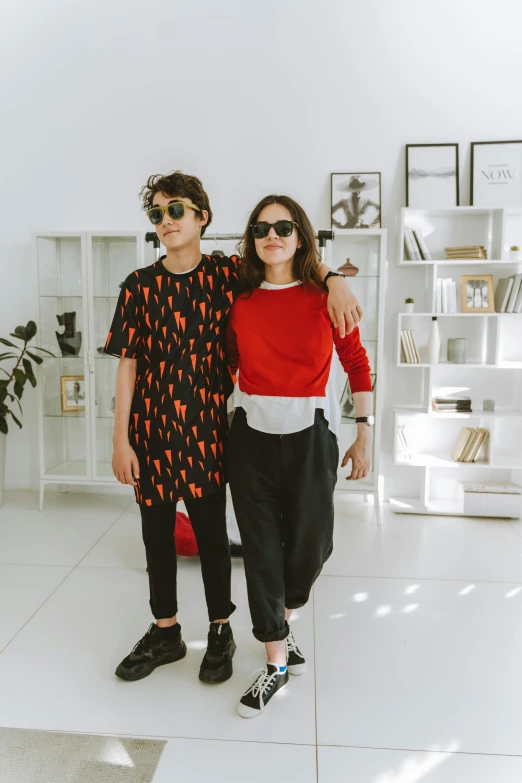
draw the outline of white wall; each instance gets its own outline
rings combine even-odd
[[[0,119],[1,192],[0,197],[0,336],[6,336],[16,325],[37,317],[36,276],[30,253],[30,235],[33,230],[146,229],[137,194],[149,174],[179,168],[202,177],[212,200],[216,231],[241,231],[251,206],[267,192],[285,192],[297,198],[308,211],[316,228],[329,226],[329,174],[333,171],[382,171],[383,225],[389,229],[390,281],[386,305],[386,404],[390,409],[400,397],[405,378],[393,365],[394,316],[408,287],[406,271],[395,269],[395,220],[404,200],[404,144],[419,142],[459,142],[461,155],[461,204],[469,203],[469,141],[518,138],[522,138],[522,103],[520,99],[521,4],[516,0],[320,0],[154,0],[87,0],[81,4],[61,0],[2,1]],[[25,396],[25,426],[21,432],[12,430],[8,439],[7,486],[36,487],[38,479],[36,396],[32,390]],[[387,490],[412,495],[410,471],[393,470],[386,459]],[[384,450],[390,450],[391,413],[384,418]]]

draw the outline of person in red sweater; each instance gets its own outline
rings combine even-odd
[[[274,695],[288,683],[290,674],[303,674],[307,665],[288,625],[292,611],[306,604],[312,587],[333,549],[334,496],[339,458],[337,435],[340,422],[340,411],[330,371],[334,346],[351,385],[357,416],[357,437],[344,456],[342,467],[351,462],[350,480],[362,479],[369,472],[372,438],[373,404],[369,362],[357,327],[342,339],[328,316],[326,291],[316,271],[318,256],[313,229],[303,209],[288,196],[267,196],[253,210],[240,248],[243,262],[240,272],[241,293],[232,306],[227,331],[228,368],[235,382],[234,413],[229,442],[229,478],[234,508],[241,536],[249,602],[255,638],[266,644],[267,664],[240,700],[237,711],[243,718],[259,716]]]

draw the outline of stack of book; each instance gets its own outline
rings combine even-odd
[[[499,279],[495,292],[495,311],[502,313],[522,313],[522,272],[509,277]]]
[[[436,293],[435,312],[440,313],[456,313],[457,311],[456,282],[451,278],[436,278]]]
[[[458,247],[449,247],[445,248],[446,260],[462,259],[466,260],[469,259],[478,259],[487,260],[487,252],[484,246],[462,246]]]
[[[407,260],[431,260],[431,256],[428,249],[423,236],[419,229],[412,229],[406,226],[404,228],[404,234],[405,256]]]
[[[456,461],[470,463],[475,461],[482,447],[485,443],[489,435],[488,430],[481,428],[463,427],[453,448],[451,454],[452,458]]]
[[[413,335],[412,330],[406,329],[401,329],[401,338],[402,354],[401,361],[408,363],[420,363],[420,359],[416,344]]]
[[[466,396],[460,397],[435,397],[432,401],[432,406],[433,410],[440,412],[446,411],[466,413],[471,413],[472,411],[470,398]]]

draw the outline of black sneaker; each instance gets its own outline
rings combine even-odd
[[[289,674],[296,675],[301,675],[305,673],[306,669],[306,662],[304,657],[297,646],[291,630],[286,640],[287,658],[287,665]]]
[[[219,683],[224,682],[231,677],[233,672],[232,659],[236,650],[236,645],[234,640],[230,623],[211,623],[208,635],[208,643],[207,650],[200,667],[199,678],[202,682],[211,683]]]
[[[154,622],[143,637],[135,646],[129,655],[120,663],[115,672],[118,677],[124,680],[131,681],[142,679],[151,674],[154,669],[161,665],[177,661],[185,657],[187,650],[186,646],[182,639],[180,625],[176,624],[170,632],[165,633],[166,629],[161,629]]]
[[[279,669],[275,664],[267,663],[259,676],[252,685],[245,693],[241,699],[237,707],[239,715],[245,718],[252,718],[258,716],[266,707],[271,698],[288,684],[289,679],[288,668],[284,674],[279,674]]]

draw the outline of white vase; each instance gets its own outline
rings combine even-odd
[[[520,252],[519,250],[513,251],[515,250],[510,250],[510,260],[515,261],[521,260],[520,259]]]
[[[0,433],[0,507],[3,507],[4,497],[5,470],[6,454],[6,445],[7,437],[4,433]]]
[[[405,303],[405,312],[410,314],[414,312],[414,303]]]
[[[432,321],[428,341],[428,362],[431,364],[436,364],[439,362],[440,348],[441,343],[437,317],[432,317]]]

